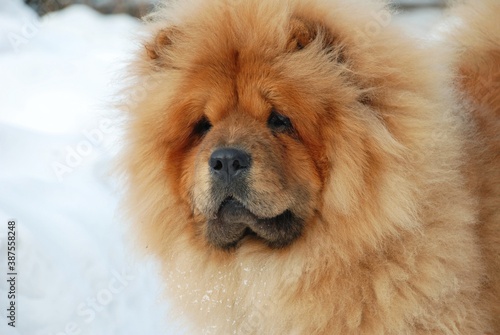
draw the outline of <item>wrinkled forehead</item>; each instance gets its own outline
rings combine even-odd
[[[281,13],[280,25],[275,22],[252,27],[250,23],[256,14],[248,14],[249,18],[236,21],[218,22],[216,27],[212,27],[208,36],[195,34],[200,30],[188,33],[179,40],[179,46],[174,46],[175,57],[173,62],[180,62],[178,68],[182,70],[184,79],[181,91],[199,92],[197,100],[206,101],[206,113],[211,119],[218,120],[218,111],[226,110],[238,110],[253,114],[257,118],[262,117],[273,105],[301,103],[308,100],[308,96],[317,96],[320,92],[313,87],[318,85],[315,80],[335,70],[335,65],[328,61],[323,52],[327,38],[331,39],[323,28],[306,20]]]
[[[217,121],[225,117],[228,112],[237,112],[246,113],[257,119],[265,118],[272,105],[279,103],[280,97],[288,91],[282,85],[287,83],[275,61],[262,58],[256,58],[249,60],[236,49],[226,55],[212,55],[204,58],[200,56],[200,64],[185,72],[185,88],[191,87],[191,94],[198,94],[198,100],[204,104],[204,113],[213,121]]]

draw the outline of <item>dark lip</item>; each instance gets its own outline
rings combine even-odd
[[[263,219],[265,218],[260,217],[247,208],[243,203],[232,196],[229,196],[223,200],[218,210],[217,216],[222,216],[226,215],[227,217],[227,212],[232,212],[235,216],[239,216],[243,217],[240,219],[244,220],[245,218],[249,221]],[[239,219],[233,218],[237,221]],[[276,216],[277,217],[280,215]],[[274,218],[269,218],[272,219]]]
[[[272,218],[260,218],[245,207],[243,203],[232,197],[228,197],[222,201],[216,217],[208,222],[207,235],[209,242],[218,247],[226,250],[235,249],[247,238],[255,238],[261,240],[271,248],[276,249],[284,248],[289,245],[301,235],[303,227],[303,221],[295,216],[290,210],[283,211],[283,213]]]
[[[222,202],[220,207],[230,204],[240,205],[244,207],[242,203],[234,198],[233,196],[228,196],[230,197],[225,198]]]

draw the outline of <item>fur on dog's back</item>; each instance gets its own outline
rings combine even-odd
[[[488,279],[484,293],[485,304],[490,307],[494,326],[493,334],[500,334],[500,1],[494,0],[469,1],[452,9],[452,28],[448,37],[456,49],[457,54],[456,67],[458,88],[462,94],[466,104],[469,109],[475,125],[474,139],[469,147],[470,163],[468,167],[468,175],[479,204],[479,235],[481,240],[482,252],[487,269]]]

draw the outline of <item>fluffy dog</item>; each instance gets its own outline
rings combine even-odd
[[[185,313],[195,334],[500,334],[500,176],[499,172],[500,56],[499,1],[486,0],[456,8],[454,22],[439,45],[420,45],[390,25],[390,11],[382,1],[313,0],[193,0],[169,2],[147,18],[151,36],[130,67],[132,81],[127,93],[127,146],[122,164],[129,179],[126,206],[142,245],[161,261],[168,294],[177,307]]]

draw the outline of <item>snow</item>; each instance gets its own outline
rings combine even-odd
[[[40,19],[20,1],[0,1],[0,156],[0,334],[54,335],[73,334],[179,334],[178,328],[167,321],[168,305],[161,297],[161,283],[156,266],[131,257],[124,236],[125,228],[116,215],[118,199],[116,188],[108,177],[112,156],[110,149],[117,138],[107,103],[117,86],[112,84],[126,57],[135,46],[131,38],[139,28],[138,21],[127,16],[101,16],[85,6],[74,6]],[[6,238],[8,219],[17,219],[17,265],[16,328],[7,326]],[[56,169],[64,165],[66,169]]]
[[[117,213],[119,196],[116,186],[108,176],[114,153],[119,142],[118,130],[113,126],[109,103],[119,84],[119,74],[126,58],[136,46],[133,37],[141,31],[138,21],[125,15],[103,16],[82,5],[75,5],[39,19],[21,0],[1,0],[0,5],[0,307],[0,334],[54,335],[71,334],[157,334],[181,334],[181,328],[167,318],[169,305],[161,296],[162,287],[157,265],[131,256],[126,240],[126,230]],[[7,223],[11,218],[17,220],[16,281],[16,328],[7,325],[8,290],[7,274]],[[432,21],[439,19],[439,12],[408,16],[414,31],[421,33]]]

